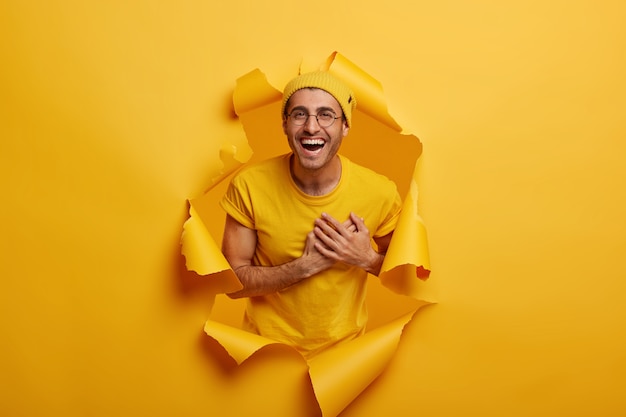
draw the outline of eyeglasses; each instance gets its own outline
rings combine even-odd
[[[317,114],[308,114],[301,110],[294,110],[288,116],[291,120],[294,125],[299,126],[304,125],[307,121],[309,117],[315,117],[319,126],[324,128],[329,127],[333,124],[336,119],[340,119],[341,116],[337,117],[334,112],[328,111],[323,111]]]

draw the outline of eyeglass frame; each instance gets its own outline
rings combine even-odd
[[[333,109],[326,109],[320,110],[317,114],[313,114],[307,113],[303,110],[298,108],[294,108],[289,114],[285,114],[286,118],[290,119],[295,126],[302,126],[306,124],[308,120],[311,116],[315,117],[318,125],[323,128],[327,128],[333,125],[337,119],[343,119],[345,115],[337,116]],[[326,126],[321,124],[319,118],[320,114],[326,112],[336,116],[332,118],[332,121]],[[293,112],[302,112],[306,116],[302,123],[298,123],[293,116]]]

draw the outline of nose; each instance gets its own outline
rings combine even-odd
[[[319,131],[321,128],[317,119],[317,115],[313,114],[309,114],[304,124],[304,128],[307,132],[312,133]]]

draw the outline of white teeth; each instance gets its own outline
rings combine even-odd
[[[321,139],[302,139],[302,144],[307,145],[324,145],[324,141]]]

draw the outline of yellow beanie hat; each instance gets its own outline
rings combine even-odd
[[[308,88],[317,88],[325,91],[332,95],[337,100],[341,107],[348,125],[351,126],[351,118],[353,109],[356,107],[356,100],[352,91],[346,84],[329,73],[325,71],[317,71],[300,75],[290,81],[285,87],[283,94],[283,98],[281,114],[285,115],[285,109],[288,101],[292,94],[301,89]]]

